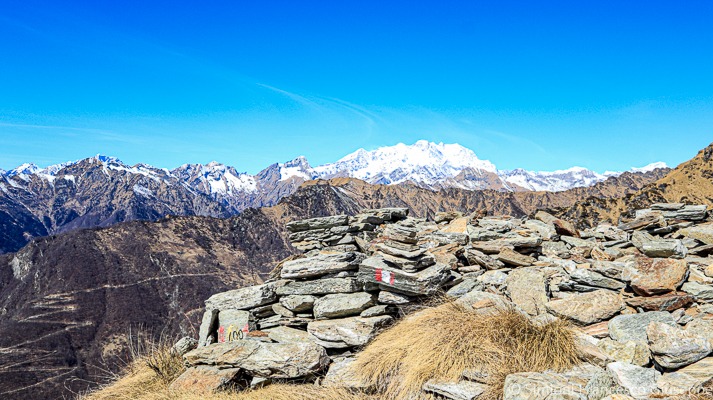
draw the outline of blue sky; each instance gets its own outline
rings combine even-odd
[[[421,139],[465,145],[503,169],[520,167],[536,170],[552,170],[578,165],[601,171],[626,169],[660,160],[676,166],[713,141],[713,31],[710,27],[713,1],[488,1],[201,1],[84,1],[0,2],[0,168],[9,169],[25,161],[44,165],[101,154],[114,155],[128,163],[144,162],[168,169],[187,162],[219,161],[253,173],[272,163],[304,155],[315,165],[335,160],[360,147],[370,148]]]

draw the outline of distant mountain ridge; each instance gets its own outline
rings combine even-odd
[[[470,190],[494,190],[504,192],[537,191],[562,191],[578,187],[588,187],[621,173],[600,174],[581,168],[553,172],[499,171],[491,162],[479,159],[473,151],[457,144],[433,143],[421,140],[412,145],[399,144],[370,151],[361,149],[333,163],[312,167],[304,156],[282,163],[274,163],[253,176],[217,162],[205,164],[185,164],[172,170],[141,164],[130,166],[113,157],[99,155],[85,159],[41,168],[33,164],[24,164],[9,171],[0,171],[0,253],[16,251],[33,238],[85,227],[106,226],[128,220],[156,220],[167,215],[190,215],[224,217],[235,215],[248,208],[256,208],[275,205],[283,198],[293,193],[304,183],[311,180],[343,177],[356,178],[368,183],[389,185],[410,184],[429,190],[461,189]],[[644,171],[666,165],[654,164],[638,171]]]
[[[215,161],[205,164],[185,164],[173,170],[142,164],[130,167],[113,157],[98,155],[91,159],[107,164],[109,169],[125,169],[130,172],[156,177],[163,173],[178,179],[186,186],[202,193],[225,197],[260,192],[259,186],[268,180],[275,184],[275,179],[264,179],[274,171],[280,172],[278,182],[293,179],[305,181],[321,178],[348,177],[360,179],[373,184],[396,184],[409,182],[425,188],[437,189],[451,187],[466,189],[491,189],[509,191],[531,190],[536,191],[563,191],[578,187],[590,186],[623,172],[607,172],[600,174],[582,167],[575,167],[557,171],[499,170],[489,161],[479,159],[473,151],[458,144],[444,144],[420,140],[412,145],[399,144],[370,151],[361,148],[333,163],[312,167],[305,157],[301,156],[287,162],[273,164],[254,176]],[[27,181],[32,174],[50,181],[65,167],[90,159],[85,159],[42,168],[30,163],[23,164],[9,171],[0,171],[0,176],[15,177]],[[633,168],[627,172],[646,172],[659,168],[668,169],[667,164],[656,162],[641,168]],[[479,177],[474,179],[472,173],[476,173]],[[492,182],[482,178],[491,177]]]

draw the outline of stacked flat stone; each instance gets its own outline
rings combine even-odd
[[[347,369],[355,354],[380,331],[413,307],[443,292],[463,304],[487,304],[518,309],[538,321],[556,316],[570,321],[582,329],[577,339],[588,363],[567,372],[524,372],[506,377],[504,399],[539,399],[548,393],[565,392],[573,399],[589,399],[591,393],[618,393],[637,398],[694,390],[713,378],[713,236],[713,223],[705,206],[677,204],[653,204],[649,209],[632,212],[630,219],[579,231],[572,223],[541,211],[530,218],[497,217],[451,212],[438,213],[433,221],[408,217],[407,209],[368,210],[354,217],[339,216],[297,221],[288,225],[294,244],[305,253],[282,263],[279,276],[265,284],[218,294],[208,299],[197,348],[184,356],[190,367],[181,383],[200,378],[217,388],[248,378],[254,386],[276,379],[313,379],[324,375],[323,383],[363,388]],[[465,372],[460,383],[429,381],[423,392],[450,399],[475,399],[482,394],[485,382]],[[234,356],[237,348],[245,348],[253,356]]]

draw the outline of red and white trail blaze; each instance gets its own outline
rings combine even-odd
[[[380,268],[375,269],[375,280],[378,282],[382,282],[390,285],[394,285],[395,277],[393,273],[389,271],[386,271]]]

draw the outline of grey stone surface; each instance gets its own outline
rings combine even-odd
[[[423,385],[423,390],[428,393],[433,393],[441,396],[447,399],[456,400],[477,400],[486,391],[487,386],[481,383],[466,381],[461,381],[456,383],[434,380],[429,380]]]
[[[261,285],[251,286],[243,288],[220,293],[211,296],[206,302],[206,309],[216,309],[220,310],[227,309],[246,310],[274,302],[277,300],[275,291],[277,287],[277,283],[268,283]]]
[[[610,318],[618,313],[626,307],[620,295],[611,291],[602,289],[596,291],[580,294],[576,294],[563,299],[551,301],[546,304],[547,311],[555,315],[570,320],[583,325],[590,325]]]
[[[223,368],[240,368],[252,375],[265,378],[297,378],[309,376],[325,369],[330,361],[324,348],[313,343],[268,343],[250,340],[240,340],[201,347],[186,354],[184,358],[190,366],[205,365],[211,365]]]
[[[317,299],[317,297],[310,295],[287,295],[289,296],[284,296],[279,299],[280,304],[289,310],[295,312],[303,312],[311,310],[314,304]]]
[[[298,329],[288,327],[284,326],[280,326],[272,328],[265,331],[268,333],[268,337],[276,342],[280,343],[301,342],[311,342],[309,335],[306,331]]]
[[[326,348],[334,348],[338,349],[364,345],[370,341],[379,331],[393,321],[393,318],[389,316],[380,316],[376,317],[352,317],[341,319],[337,319],[314,321],[308,324],[307,329],[312,340],[318,344]]]
[[[654,311],[635,314],[617,316],[610,321],[608,325],[609,334],[612,339],[622,342],[633,341],[647,343],[648,337],[646,331],[650,323],[655,321],[665,323],[672,326],[676,325],[676,322],[669,312]]]
[[[607,365],[607,369],[612,375],[616,383],[627,389],[633,397],[640,398],[645,398],[653,393],[657,390],[657,382],[662,374],[654,369],[640,367],[630,364],[619,362],[615,362]]]
[[[694,296],[697,300],[709,302],[713,300],[713,285],[709,285],[692,282],[687,282],[683,284],[681,289],[685,292],[690,294]]]
[[[276,292],[278,296],[295,295],[317,295],[337,293],[352,293],[361,290],[362,286],[355,278],[320,278],[322,279],[303,281],[284,281],[283,285],[277,287]]]
[[[629,341],[621,342],[608,338],[604,338],[598,342],[597,347],[605,354],[613,360],[639,366],[646,366],[650,363],[651,355],[646,342]]]
[[[354,389],[366,390],[370,389],[368,383],[359,378],[353,368],[354,358],[340,358],[333,361],[322,383],[322,386],[329,387],[344,387]]]
[[[365,258],[364,254],[356,252],[334,253],[321,254],[311,257],[297,259],[285,262],[282,267],[281,276],[284,279],[301,278],[299,279],[309,278],[313,278],[332,273],[357,269],[360,262]]]
[[[517,305],[530,315],[537,315],[546,312],[546,304],[548,300],[546,288],[546,281],[544,273],[540,269],[534,268],[522,268],[511,271],[506,280],[507,293],[513,303]]]
[[[684,330],[677,326],[673,326],[658,322],[652,322],[647,328],[647,332],[650,350],[656,363],[664,368],[675,369],[687,366],[696,362],[708,356],[713,350],[710,343],[706,337],[697,336],[691,332]]]
[[[579,268],[570,274],[570,278],[578,283],[601,288],[613,290],[619,290],[627,286],[625,283],[615,279],[609,278],[599,273],[592,270]]]
[[[391,267],[384,262],[383,258],[376,256],[365,259],[359,267],[358,280],[365,283],[372,283],[377,284],[384,289],[398,292],[409,295],[431,295],[437,292],[441,286],[449,278],[449,273],[446,265],[438,263],[421,271],[412,273],[407,272]]]
[[[344,215],[338,215],[336,216],[329,216],[296,221],[291,222],[286,224],[286,229],[290,232],[296,232],[319,229],[326,229],[338,226],[348,225],[348,216]]]
[[[313,314],[316,319],[337,318],[355,315],[359,314],[376,303],[374,295],[364,292],[344,294],[330,294],[320,298],[315,301],[313,309]]]

